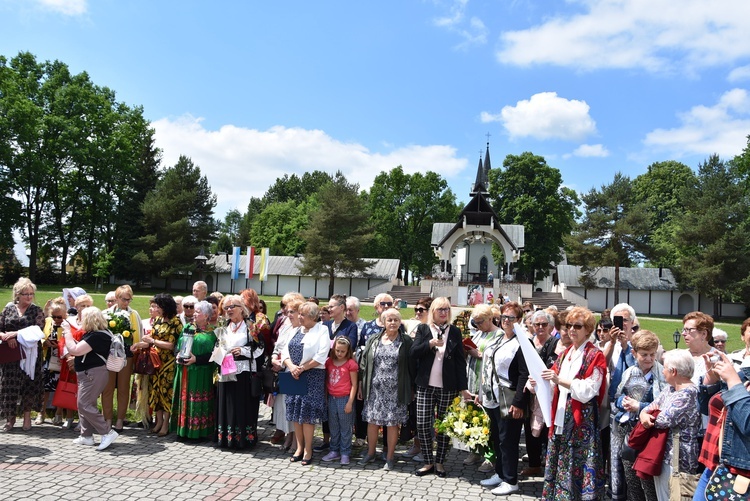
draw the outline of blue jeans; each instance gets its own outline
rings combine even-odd
[[[705,490],[708,484],[708,482],[712,474],[713,470],[706,468],[703,473],[699,480],[693,499],[693,501],[706,501],[705,494]]]
[[[346,414],[345,407],[349,400],[349,396],[336,397],[328,395],[328,421],[330,429],[330,452],[338,452],[342,455],[350,456],[352,447],[352,433],[355,413],[352,405],[352,412]]]

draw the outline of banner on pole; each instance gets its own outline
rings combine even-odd
[[[255,248],[251,246],[247,246],[247,252],[246,269],[245,271],[246,279],[252,279],[254,275]]]
[[[261,251],[261,257],[259,275],[259,281],[267,281],[268,277],[268,263],[270,248],[263,248]]]
[[[240,247],[236,246],[233,249],[232,272],[231,279],[236,281],[239,277],[240,257]]]

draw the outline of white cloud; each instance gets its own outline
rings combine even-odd
[[[189,156],[207,177],[219,204],[215,215],[222,217],[227,210],[235,208],[245,211],[251,196],[261,197],[276,179],[283,176],[321,170],[333,174],[340,169],[349,181],[358,183],[361,189],[369,189],[376,175],[400,165],[408,173],[431,171],[439,173],[445,178],[458,174],[467,167],[466,159],[456,158],[456,149],[448,145],[410,145],[391,149],[384,153],[371,152],[364,145],[336,140],[323,131],[276,126],[264,131],[227,125],[212,131],[203,127],[201,119],[187,115],[175,119],[163,118],[152,123],[156,133],[156,145],[163,150],[163,166],[173,166],[181,155]]]
[[[501,47],[497,54],[498,60],[504,63],[522,66],[537,64],[550,64],[581,69],[616,68],[643,68],[649,71],[684,71],[691,74],[695,69],[730,63],[750,55],[750,3],[745,0],[680,0],[571,0],[567,3],[580,7],[582,13],[553,15],[542,23],[524,30],[506,32],[501,37]]]
[[[610,154],[609,150],[601,144],[587,145],[589,144],[582,144],[577,149],[573,151],[572,156],[583,157],[608,157]]]
[[[70,16],[78,16],[87,12],[87,0],[37,0],[37,2],[41,8]]]
[[[750,80],[750,65],[746,65],[740,67],[734,68],[729,74],[727,78],[728,81],[733,83],[739,81]]]
[[[710,155],[715,153],[726,158],[731,158],[740,153],[747,143],[746,137],[750,128],[750,97],[747,90],[736,88],[723,94],[714,106],[697,105],[686,112],[677,115],[682,125],[671,129],[656,129],[646,135],[644,143],[648,146],[667,151],[678,157],[689,155]]]
[[[501,122],[503,126],[508,132],[511,138],[531,137],[542,140],[553,139],[572,140],[580,140],[596,132],[596,124],[589,114],[590,107],[585,101],[571,100],[559,97],[556,92],[544,92],[533,95],[529,100],[521,100],[514,106],[505,106],[498,115],[482,112],[480,118],[482,122]]]
[[[468,0],[454,0],[450,8],[450,14],[446,16],[437,18],[433,20],[433,24],[438,27],[444,28],[450,32],[456,34],[464,40],[458,44],[454,48],[460,50],[466,49],[473,45],[484,45],[487,41],[488,30],[480,18],[472,16],[467,22],[465,13]]]

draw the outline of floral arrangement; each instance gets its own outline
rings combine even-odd
[[[120,310],[116,312],[106,311],[103,312],[108,323],[109,329],[113,334],[121,334],[126,343],[130,340],[131,334],[130,329],[131,329],[129,312]]]
[[[436,431],[443,433],[465,444],[469,449],[487,457],[493,451],[489,445],[490,439],[490,422],[489,417],[481,406],[470,402],[463,401],[461,397],[456,397],[448,408],[443,419],[435,422]]]

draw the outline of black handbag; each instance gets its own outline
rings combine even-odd
[[[270,367],[266,367],[262,369],[262,383],[263,391],[267,393],[279,393],[278,373]]]

